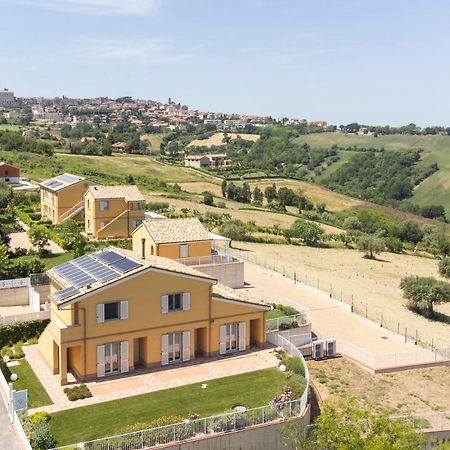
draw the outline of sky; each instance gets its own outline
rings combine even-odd
[[[0,88],[9,88],[18,96],[116,97],[129,95],[134,97],[166,101],[170,97],[175,101],[203,111],[231,112],[324,120],[337,125],[353,122],[383,125],[387,124],[450,125],[450,2],[445,0],[87,0],[0,0]]]

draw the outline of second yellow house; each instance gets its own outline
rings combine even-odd
[[[129,238],[131,234],[143,221],[145,214],[145,199],[137,187],[133,185],[126,185],[122,186],[93,186],[88,189],[84,198],[85,220],[85,232],[87,237],[91,239],[124,238]]]
[[[51,315],[50,322],[39,339],[39,351],[55,375],[59,374],[61,384],[67,383],[67,373],[71,372],[78,381],[93,379],[131,372],[138,366],[149,367],[166,366],[186,362],[199,357],[207,357],[245,351],[252,347],[260,347],[266,343],[265,312],[271,308],[261,302],[248,299],[230,289],[218,284],[213,278],[170,259],[155,256],[140,259],[131,251],[111,247],[57,266],[48,272],[51,283]]]

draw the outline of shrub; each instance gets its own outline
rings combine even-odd
[[[120,428],[117,434],[124,434],[143,430],[153,428],[179,423],[183,422],[184,418],[181,416],[162,416],[158,418],[150,421],[142,422],[137,423]]]
[[[213,194],[209,191],[205,191],[202,193],[203,197],[203,203],[206,205],[212,206],[214,203],[214,199]]]
[[[289,380],[288,382],[290,389],[291,387],[292,399],[295,400],[300,399],[302,396],[304,392],[306,385],[305,378],[302,376],[298,374],[293,374]]]
[[[13,253],[14,257],[18,257],[25,256],[27,253],[27,248],[17,247],[14,251]]]
[[[5,356],[9,357],[10,359],[14,357],[14,353],[13,352],[9,346],[10,345],[6,345],[2,347],[0,351],[0,356],[3,358]]]
[[[38,338],[36,337],[32,337],[34,338],[31,338],[27,340],[25,345],[33,345],[38,344]]]
[[[290,329],[292,328],[291,323],[281,323],[279,326],[279,330],[281,331]]]
[[[285,364],[287,369],[295,374],[303,376],[305,375],[305,368],[302,360],[298,357],[290,357],[285,360]]]
[[[81,399],[92,397],[92,394],[89,389],[85,384],[81,384],[72,388],[65,388],[64,391],[70,401],[75,401]]]
[[[19,416],[25,432],[27,436],[31,446],[35,450],[47,450],[56,447],[56,442],[52,434],[50,426],[48,421],[42,420],[37,420],[36,422],[32,422],[29,417],[25,414],[20,414]]]
[[[0,347],[4,347],[6,345],[13,345],[20,341],[25,341],[32,338],[38,338],[41,334],[49,322],[49,320],[34,320],[36,321],[22,322],[0,326]]]
[[[42,273],[45,268],[45,263],[38,258],[33,258],[29,259],[19,260],[13,262],[9,269],[11,278],[24,278],[30,276],[31,274]]]
[[[14,358],[22,358],[25,356],[23,350],[22,345],[23,347],[23,343],[21,340],[13,345]]]
[[[146,208],[147,209],[151,211],[163,211],[168,210],[170,206],[168,202],[146,202],[145,206]]]
[[[32,423],[36,423],[39,421],[47,422],[50,421],[51,417],[49,413],[44,411],[40,411],[30,415],[29,418],[29,419]]]

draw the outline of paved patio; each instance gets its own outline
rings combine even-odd
[[[54,403],[55,404],[30,410],[31,412],[42,410],[53,412],[138,395],[161,390],[225,377],[277,366],[279,361],[274,354],[273,349],[267,349],[208,360],[201,358],[188,363],[151,370],[138,369],[133,373],[111,377],[86,383],[94,396],[90,398],[71,402],[63,391],[66,386],[60,386],[59,375],[53,375],[39,353],[37,345],[23,347],[26,358]],[[75,379],[68,374],[69,383],[75,383]]]

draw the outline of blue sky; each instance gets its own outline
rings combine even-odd
[[[443,0],[423,1],[411,0],[90,0],[0,0],[0,88],[7,87],[20,96],[42,95],[47,96],[62,95],[83,97],[128,95],[165,101],[168,97],[202,110],[262,114],[326,120],[336,124],[352,122],[399,125],[413,122],[422,125],[441,124],[450,125],[450,26],[450,2]]]

